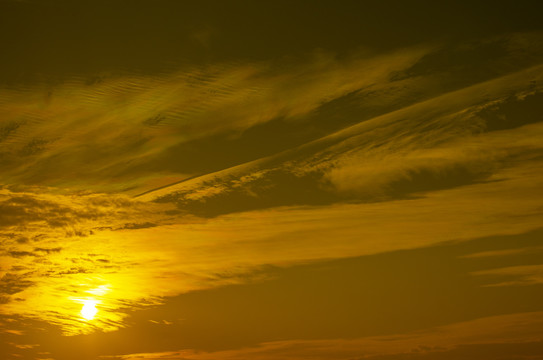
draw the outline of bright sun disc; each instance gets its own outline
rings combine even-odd
[[[96,308],[96,302],[91,300],[85,300],[82,308],[80,312],[83,318],[87,320],[92,320],[95,316],[98,311]]]

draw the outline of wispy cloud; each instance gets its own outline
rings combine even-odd
[[[179,183],[144,194],[138,199],[177,203],[183,211],[213,216],[224,212],[250,210],[258,206],[264,207],[301,204],[318,205],[349,201],[378,201],[410,197],[418,193],[467,185],[483,181],[493,181],[500,178],[498,174],[502,168],[528,162],[534,157],[540,152],[541,125],[536,117],[528,122],[524,114],[538,113],[542,89],[532,83],[540,81],[541,67],[527,70],[449,93],[375,118],[366,120],[285,152]],[[495,116],[507,116],[510,122],[519,126],[495,129]],[[516,108],[512,113],[505,115],[503,108]]]
[[[135,194],[178,180],[218,170],[279,152],[329,134],[340,129],[448,92],[538,64],[543,51],[537,34],[524,34],[476,42],[466,47],[447,49],[420,47],[382,54],[362,53],[340,58],[324,52],[317,52],[303,60],[276,62],[226,63],[201,67],[186,67],[178,71],[148,76],[137,74],[107,75],[66,80],[60,83],[44,83],[1,88],[0,163],[3,169],[2,182],[35,184],[107,191],[128,191]],[[493,85],[505,94],[506,88],[499,81],[455,96],[457,106],[472,106],[471,94],[479,102],[486,92],[494,100]],[[486,60],[474,77],[465,62],[486,47],[496,52],[496,57]],[[443,110],[451,109],[451,104],[436,101],[425,110],[427,119],[443,104]],[[464,65],[455,68],[435,59],[453,58]],[[520,49],[523,53],[523,62],[518,61]]]
[[[382,87],[391,73],[411,65],[426,52],[421,49],[405,51],[379,57],[356,57],[346,60],[337,60],[326,54],[317,55],[306,63],[279,69],[268,63],[234,64],[187,69],[171,74],[150,77],[133,75],[99,78],[91,82],[84,79],[76,79],[55,85],[45,84],[14,89],[4,88],[0,107],[5,115],[0,133],[4,182],[22,181],[29,183],[70,185],[119,190],[142,184],[141,180],[153,176],[158,171],[168,175],[174,173],[187,176],[202,166],[186,165],[186,169],[172,168],[172,156],[184,156],[171,147],[224,132],[226,136],[235,136],[250,127],[282,116],[292,121],[314,110],[323,104],[365,87]],[[138,182],[130,182],[129,176],[138,175]],[[120,179],[122,186],[111,182],[114,177]],[[92,164],[91,168],[82,166],[82,158],[86,164]],[[94,183],[85,180],[92,178]]]
[[[539,284],[543,284],[543,265],[525,265],[508,267],[474,272],[473,275],[481,277],[490,283],[484,286],[523,286]],[[492,278],[500,278],[499,282],[492,282]],[[513,279],[508,281],[503,281],[504,277]]]

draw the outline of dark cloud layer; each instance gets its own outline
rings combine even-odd
[[[2,1],[2,9],[0,45],[6,55],[1,59],[2,79],[12,81],[34,80],[36,75],[86,73],[132,69],[148,72],[168,69],[173,62],[209,63],[235,59],[253,60],[292,56],[319,48],[344,53],[358,47],[382,50],[434,40],[457,40],[498,33],[539,29],[541,25],[537,13],[541,2],[528,0],[512,3],[449,1],[437,3],[425,0],[406,3],[402,1],[342,1],[340,5],[331,2],[285,1],[261,1],[257,4],[250,1],[201,1],[183,2],[162,0],[150,7],[149,1],[79,1],[75,3],[66,0],[44,1]]]

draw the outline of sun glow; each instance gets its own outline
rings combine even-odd
[[[83,302],[83,306],[80,312],[82,317],[87,320],[93,320],[98,311],[96,307],[96,303],[98,303],[94,300],[84,300]]]

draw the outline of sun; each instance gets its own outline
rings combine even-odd
[[[98,311],[96,307],[96,301],[92,300],[84,300],[83,302],[83,306],[80,312],[82,317],[87,320],[91,320],[94,318]]]

